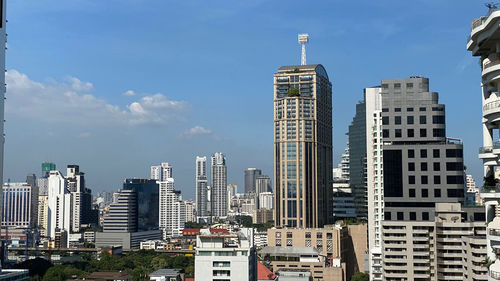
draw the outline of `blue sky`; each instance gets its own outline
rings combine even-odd
[[[333,85],[334,151],[336,164],[345,146],[347,128],[354,114],[356,102],[362,99],[363,88],[378,85],[383,78],[400,78],[416,75],[429,76],[431,91],[437,91],[447,110],[447,136],[463,139],[466,165],[477,181],[481,179],[482,166],[476,152],[482,142],[480,84],[480,70],[477,58],[472,58],[465,48],[472,20],[488,12],[481,2],[420,0],[412,1],[178,1],[107,0],[103,1],[32,1],[10,0],[8,4],[7,100],[6,109],[5,179],[24,180],[26,173],[40,173],[40,163],[46,160],[54,161],[61,170],[68,164],[78,164],[87,175],[87,183],[94,191],[117,190],[125,177],[148,177],[149,166],[165,160],[173,165],[176,184],[186,198],[194,198],[194,164],[196,155],[210,155],[218,150],[227,154],[228,183],[239,183],[239,190],[243,190],[243,169],[256,166],[272,176],[272,76],[279,66],[298,64],[300,60],[300,47],[296,41],[297,33],[308,32],[310,37],[307,53],[308,63],[322,63],[326,68]]]

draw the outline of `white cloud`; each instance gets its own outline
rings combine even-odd
[[[137,94],[132,90],[127,90],[127,91],[122,94],[122,95],[127,96],[131,96],[129,97],[134,96]]]
[[[89,82],[84,82],[75,77],[70,76],[66,78],[66,81],[68,81],[72,89],[76,91],[83,92],[87,92],[93,90],[93,84]]]
[[[122,125],[141,125],[145,124],[164,125],[170,121],[182,119],[189,106],[186,102],[170,100],[164,94],[156,94],[143,97],[123,107],[109,103],[103,99],[87,93],[94,88],[91,82],[83,82],[74,77],[67,78],[62,82],[43,83],[31,80],[28,76],[15,70],[9,70],[6,75],[7,90],[6,113],[7,117],[14,116],[22,118],[29,118],[54,124],[90,125],[88,126],[105,125],[109,126]]]
[[[182,136],[180,137],[189,139],[195,136],[204,135],[212,135],[213,133],[212,131],[201,126],[197,126],[199,125],[196,126],[185,131],[180,135]]]

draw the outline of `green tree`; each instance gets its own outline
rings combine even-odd
[[[78,269],[75,268],[70,265],[57,265],[48,269],[44,276],[42,280],[45,281],[66,281],[67,279],[74,278],[78,278],[87,276],[87,273]]]
[[[369,275],[365,273],[361,272],[358,272],[356,273],[352,276],[351,281],[369,281]]]
[[[290,88],[287,93],[288,97],[296,97],[300,96],[300,92],[299,89],[295,88]]]

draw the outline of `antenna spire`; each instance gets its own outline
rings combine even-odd
[[[301,65],[306,65],[306,52],[305,43],[306,45],[309,41],[309,35],[307,34],[298,34],[298,43],[301,44],[302,49],[301,54]]]

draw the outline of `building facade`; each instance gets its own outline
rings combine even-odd
[[[16,227],[27,228],[33,225],[32,220],[32,209],[33,205],[32,200],[32,186],[26,183],[8,183],[3,185],[3,212],[1,225],[5,227],[6,226],[12,228]]]
[[[159,216],[159,187],[156,179],[141,179],[135,178],[133,179],[125,179],[122,190],[131,190],[136,192],[137,199],[136,203],[137,205],[138,229],[139,231],[154,230],[158,230]]]
[[[50,171],[48,179],[48,210],[47,235],[53,239],[55,238],[56,230],[65,231],[68,233],[71,231],[72,209],[72,198],[71,194],[67,188],[66,180],[59,171]]]
[[[320,227],[332,221],[332,192],[331,188],[332,178],[332,89],[326,70],[322,65],[302,65],[298,66],[286,66],[280,67],[274,77],[274,160],[275,226],[304,227]]]
[[[208,195],[208,189],[207,183],[208,185],[207,172],[207,157],[202,157],[196,156],[196,173],[195,177],[196,197],[196,205],[197,217],[204,218],[208,217],[208,210],[209,206]]]
[[[243,228],[238,233],[220,234],[210,233],[209,229],[202,229],[196,240],[195,269],[195,280],[206,280],[251,281],[257,280],[257,255],[253,240],[253,229]]]
[[[245,188],[245,193],[256,192],[256,180],[258,176],[262,175],[262,171],[260,169],[254,168],[248,168],[244,170]]]
[[[226,158],[223,153],[216,152],[211,158],[211,183],[210,187],[211,197],[211,216],[216,218],[221,217],[226,217],[228,212],[227,203],[227,175]]]

